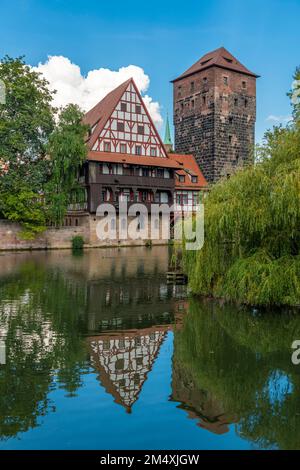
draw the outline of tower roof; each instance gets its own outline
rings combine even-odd
[[[165,131],[164,144],[167,145],[172,145],[172,142],[170,132],[169,119],[167,114],[166,123]]]
[[[252,72],[248,69],[231,54],[228,50],[223,47],[217,49],[208,53],[203,56],[182,74],[178,77],[171,81],[175,82],[181,79],[189,76],[213,66],[235,71],[243,74],[252,76],[258,78],[259,76]]]

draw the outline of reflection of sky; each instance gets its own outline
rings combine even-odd
[[[143,387],[138,400],[133,407],[132,414],[127,414],[124,408],[114,403],[112,396],[106,392],[97,379],[97,374],[92,371],[88,374],[82,376],[83,385],[77,392],[77,396],[70,398],[66,396],[66,391],[58,388],[49,393],[49,398],[57,410],[39,419],[40,426],[12,439],[0,443],[1,449],[152,449],[248,449],[253,448],[252,444],[236,435],[234,425],[230,426],[230,431],[223,435],[216,435],[198,427],[195,420],[188,418],[184,410],[177,408],[178,403],[170,401],[173,346],[173,334],[169,333],[161,347],[159,355]]]
[[[287,396],[293,392],[293,384],[289,376],[280,370],[274,370],[271,374],[268,381],[267,385],[267,389],[269,394],[269,400],[272,405],[275,405],[281,403],[285,400]]]

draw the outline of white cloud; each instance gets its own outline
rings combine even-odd
[[[39,63],[37,67],[33,67],[34,70],[43,74],[50,84],[50,89],[57,91],[54,97],[53,105],[58,107],[73,103],[78,105],[85,111],[87,111],[100,101],[106,94],[132,76],[140,92],[144,93],[149,89],[150,80],[148,76],[141,67],[133,65],[122,67],[116,71],[104,68],[96,69],[88,72],[87,76],[83,76],[79,66],[71,62],[67,57],[61,56],[48,56],[46,63]],[[146,106],[156,126],[161,127],[163,120],[160,112],[161,108],[160,104],[147,95],[143,96]]]
[[[285,123],[289,122],[292,118],[292,116],[273,115],[269,115],[266,120],[267,121],[272,121],[278,123]]]

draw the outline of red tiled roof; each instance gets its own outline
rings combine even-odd
[[[183,78],[213,66],[215,66],[231,70],[252,76],[257,78],[259,76],[255,74],[248,69],[235,58],[228,50],[223,47],[217,49],[206,54],[202,57],[181,75],[173,80],[171,82],[175,82]]]
[[[91,150],[97,138],[114,110],[114,109],[123,95],[132,79],[130,78],[119,86],[106,95],[104,98],[89,111],[84,115],[83,122],[91,127],[97,126],[96,127],[89,138],[87,144]]]
[[[110,163],[130,164],[146,166],[151,166],[169,168],[179,169],[181,165],[172,159],[168,158],[144,156],[135,155],[119,153],[109,152],[105,152],[89,151],[87,159],[91,161]]]
[[[169,153],[168,155],[169,159],[171,159],[179,165],[180,169],[175,172],[185,176],[185,182],[180,182],[176,177],[175,187],[183,189],[183,188],[190,189],[199,189],[208,188],[208,184],[201,170],[198,165],[194,156],[190,154],[186,155],[182,154]],[[189,175],[199,176],[197,183],[192,183],[191,179]]]

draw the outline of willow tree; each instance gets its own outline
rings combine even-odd
[[[203,249],[199,251],[184,251],[184,266],[189,276],[190,286],[194,293],[219,297],[255,305],[300,305],[300,299],[300,130],[299,105],[295,96],[297,89],[292,92],[294,109],[292,122],[285,128],[279,126],[266,133],[263,145],[258,150],[258,161],[255,166],[240,170],[228,180],[222,180],[212,188],[205,205],[205,241]],[[299,83],[300,71],[298,68],[295,75],[295,84]]]

